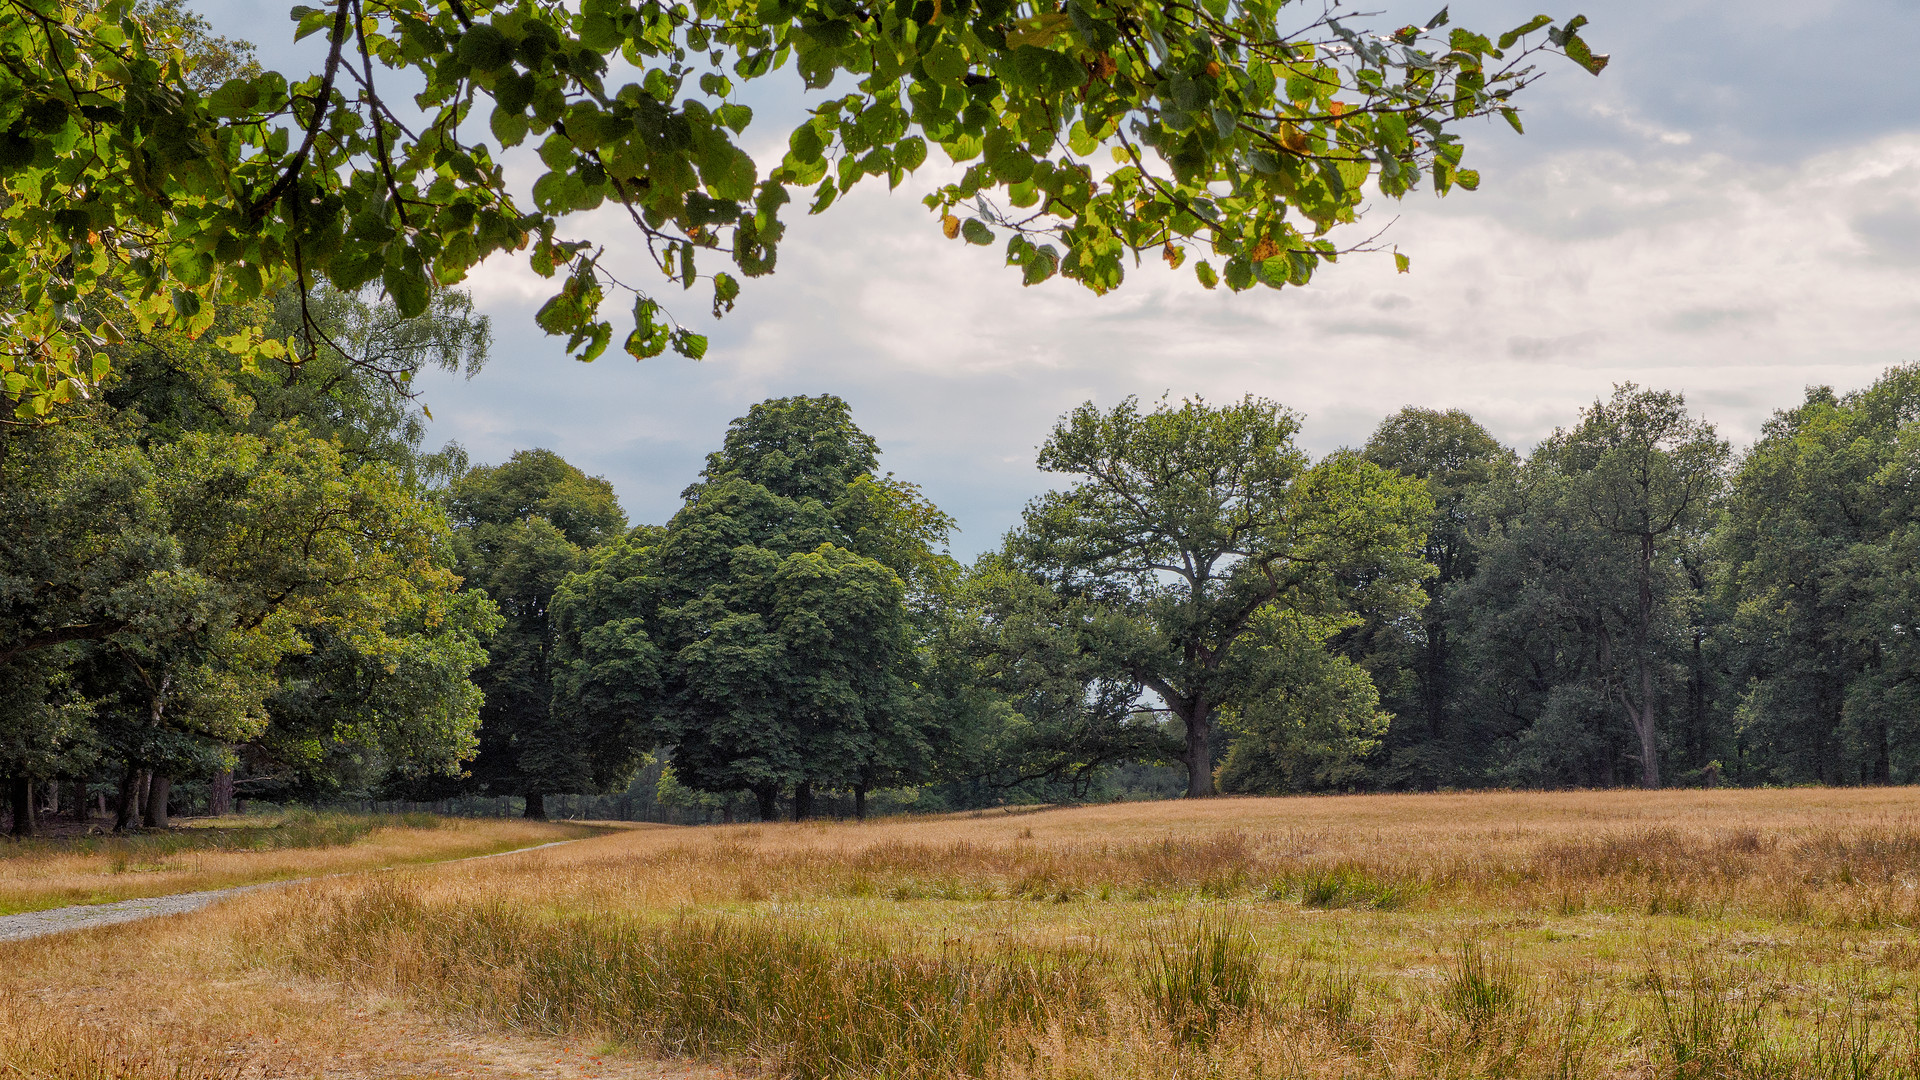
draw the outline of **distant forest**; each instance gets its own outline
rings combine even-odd
[[[1295,446],[1299,416],[1267,400],[1087,403],[1059,420],[1038,461],[1057,480],[993,551],[964,566],[946,551],[951,522],[914,484],[880,469],[880,448],[832,395],[762,401],[727,428],[668,523],[629,524],[609,484],[538,448],[474,467],[456,445],[430,452],[412,382],[424,367],[477,371],[490,342],[486,319],[450,292],[422,319],[330,292],[308,312],[334,340],[315,357],[234,367],[222,335],[287,336],[302,320],[289,299],[230,310],[198,341],[160,330],[119,344],[106,394],[0,433],[0,769],[9,780],[5,823],[18,836],[60,819],[134,829],[251,800],[316,803],[509,800],[515,812],[794,818],[1148,796],[1481,788],[1912,783],[1919,769],[1920,367],[1895,368],[1864,390],[1811,389],[1738,454],[1678,394],[1621,384],[1531,449],[1505,447],[1465,412],[1408,407],[1385,418],[1364,446],[1313,458]]]

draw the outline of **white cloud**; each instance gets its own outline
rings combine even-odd
[[[739,311],[717,327],[707,362],[605,360],[583,369],[520,329],[547,284],[522,270],[485,270],[476,283],[510,340],[492,369],[470,384],[432,386],[438,431],[468,441],[484,460],[543,444],[613,478],[637,518],[664,518],[731,416],[769,394],[838,392],[888,451],[888,464],[962,517],[968,551],[989,545],[1045,480],[1031,468],[1032,452],[1060,412],[1087,398],[1109,404],[1125,394],[1269,395],[1308,414],[1303,439],[1317,451],[1362,441],[1382,416],[1404,404],[1466,408],[1506,440],[1525,447],[1622,379],[1680,390],[1734,439],[1749,439],[1773,409],[1794,403],[1807,383],[1865,384],[1885,366],[1920,356],[1919,135],[1897,135],[1777,168],[1706,154],[1647,161],[1603,150],[1560,153],[1512,175],[1490,175],[1482,192],[1375,208],[1401,217],[1387,238],[1414,256],[1414,274],[1397,276],[1386,256],[1348,258],[1303,290],[1209,293],[1150,258],[1116,294],[1098,298],[1067,282],[1024,289],[994,251],[945,240],[913,191],[860,190],[820,218],[797,217],[774,277],[748,282]],[[681,317],[705,322],[697,293],[687,294]],[[587,223],[597,235],[622,236],[611,219]]]

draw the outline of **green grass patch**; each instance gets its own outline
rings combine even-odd
[[[15,841],[0,845],[0,859],[52,854],[106,855],[115,873],[159,868],[169,857],[190,852],[241,852],[346,846],[365,839],[377,830],[393,828],[428,829],[441,827],[441,818],[425,813],[378,815],[291,811],[257,819],[225,819],[208,824],[153,832]]]

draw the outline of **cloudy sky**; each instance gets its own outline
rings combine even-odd
[[[1541,0],[1457,0],[1453,22],[1494,34],[1536,13],[1591,15],[1587,41],[1614,61],[1599,79],[1559,61],[1529,94],[1524,138],[1495,123],[1469,131],[1468,163],[1484,174],[1479,192],[1374,204],[1372,218],[1413,262],[1413,274],[1396,275],[1387,255],[1345,260],[1301,290],[1212,293],[1150,265],[1103,299],[1061,280],[1025,290],[992,250],[946,241],[917,197],[946,175],[933,166],[892,194],[875,185],[811,220],[796,213],[774,277],[748,282],[736,313],[712,324],[691,295],[681,315],[713,338],[707,360],[606,358],[581,366],[530,322],[550,284],[513,265],[485,265],[470,283],[498,336],[492,363],[471,381],[440,377],[426,385],[434,441],[459,440],[479,462],[500,462],[516,449],[545,446],[612,482],[634,521],[664,521],[731,419],[771,395],[838,393],[883,446],[885,467],[922,487],[962,524],[956,555],[988,549],[1050,479],[1033,469],[1034,452],[1059,414],[1080,402],[1190,395],[1271,397],[1305,414],[1302,442],[1316,453],[1363,442],[1382,417],[1406,404],[1466,409],[1505,441],[1524,449],[1620,380],[1678,390],[1738,445],[1812,383],[1850,389],[1920,355],[1920,84],[1913,72],[1920,8],[1909,0],[1620,0],[1554,9]],[[237,0],[198,3],[221,32],[254,40],[269,65],[302,66],[280,7]],[[1387,1],[1385,22],[1424,21],[1439,0]],[[624,228],[604,210],[578,224],[617,251]],[[785,137],[772,123],[749,148],[769,163]],[[755,102],[763,120],[799,108],[791,96]]]

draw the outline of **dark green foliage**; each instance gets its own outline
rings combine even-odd
[[[1425,570],[1417,555],[1432,504],[1422,486],[1343,451],[1314,464],[1291,443],[1299,421],[1274,402],[1249,397],[1219,408],[1194,399],[1142,413],[1131,397],[1109,412],[1085,404],[1061,420],[1039,455],[1042,469],[1075,477],[1071,487],[1034,500],[1008,544],[1009,557],[1091,620],[1090,647],[1105,671],[1152,691],[1181,727],[1189,796],[1213,795],[1223,721],[1270,730],[1273,742],[1292,738],[1308,718],[1297,712],[1261,708],[1286,652],[1269,647],[1295,627],[1337,625],[1357,609],[1406,611],[1420,600],[1416,584]],[[1334,757],[1368,749],[1368,724],[1353,732],[1344,708],[1336,717]],[[1285,623],[1283,612],[1305,622]]]
[[[463,298],[444,298],[430,316],[405,325],[353,296],[315,296],[315,322],[339,348],[300,365],[269,361],[249,368],[207,342],[160,330],[126,342],[106,396],[59,426],[8,432],[0,441],[0,499],[11,527],[0,538],[0,667],[14,692],[0,708],[0,770],[35,781],[61,777],[121,786],[121,821],[128,824],[139,777],[152,773],[157,812],[173,779],[211,776],[239,767],[247,796],[283,797],[367,787],[384,775],[447,775],[471,754],[479,696],[468,678],[498,617],[484,596],[456,597],[447,521],[423,487],[439,464],[421,450],[420,408],[410,398],[410,380],[424,364],[476,367],[484,355],[486,328]],[[222,330],[259,334],[277,315],[266,303],[223,313]]]
[[[601,238],[569,239],[568,216],[617,202],[669,281],[711,283],[714,315],[734,307],[742,284],[715,263],[723,250],[744,277],[771,273],[796,192],[818,213],[870,176],[896,186],[938,146],[966,171],[926,199],[947,235],[985,244],[1008,232],[1007,258],[1028,285],[1061,275],[1102,293],[1120,285],[1127,257],[1161,249],[1178,266],[1188,244],[1204,240],[1225,266],[1196,261],[1195,276],[1208,288],[1301,285],[1341,251],[1327,231],[1359,218],[1369,191],[1399,198],[1429,179],[1436,193],[1478,186],[1456,129],[1470,118],[1500,115],[1519,126],[1513,96],[1537,77],[1536,55],[1556,52],[1596,75],[1606,66],[1579,37],[1586,19],[1534,20],[1498,38],[1434,22],[1395,33],[1391,48],[1363,16],[1319,17],[1284,0],[1185,9],[1079,7],[1042,16],[994,3],[973,19],[932,7],[712,1],[694,9],[607,2],[504,8],[391,0],[292,6],[295,36],[324,47],[318,71],[267,72],[176,4],[46,2],[1,6],[0,171],[6,201],[0,279],[19,318],[0,327],[0,388],[9,418],[32,423],[83,398],[113,367],[103,345],[161,323],[198,335],[226,308],[324,279],[349,294],[377,286],[401,316],[417,316],[488,257],[524,251],[533,271],[559,282],[534,321],[589,361],[615,343],[603,306],[633,311],[622,344],[631,355],[704,355],[706,338],[676,324],[660,300],[600,271]],[[808,87],[836,92],[808,101],[784,155],[765,177],[741,145],[754,116],[735,89],[791,61]],[[543,166],[525,198],[500,156],[523,144]],[[257,359],[286,356],[287,341],[230,335],[233,351]],[[1096,170],[1085,159],[1111,151],[1120,167]]]
[[[1423,555],[1437,573],[1421,583],[1429,601],[1414,619],[1383,612],[1368,612],[1366,622],[1335,639],[1340,649],[1367,669],[1380,689],[1381,708],[1393,716],[1376,765],[1378,781],[1386,786],[1419,788],[1482,783],[1487,739],[1483,711],[1463,708],[1465,666],[1458,657],[1460,621],[1441,600],[1474,575],[1479,554],[1469,531],[1474,496],[1489,483],[1509,475],[1519,459],[1464,412],[1407,407],[1382,422],[1363,449],[1366,460],[1424,481],[1435,503]]]
[[[914,687],[921,612],[950,573],[934,545],[943,542],[949,520],[892,477],[876,477],[877,447],[853,422],[844,401],[828,396],[764,401],[735,423],[672,521],[663,529],[641,528],[608,547],[590,571],[569,580],[554,601],[559,638],[558,709],[633,725],[643,746],[672,746],[675,780],[701,792],[753,791],[769,815],[778,791],[795,790],[795,815],[804,817],[813,787],[858,790],[916,780],[926,769],[928,714]]]
[[[1748,781],[1905,784],[1920,776],[1920,711],[1920,653],[1914,641],[1920,597],[1915,555],[1920,539],[1920,367],[1891,369],[1869,389],[1839,397],[1826,387],[1811,388],[1803,405],[1777,413],[1735,474],[1719,551],[1721,600],[1733,615],[1728,653],[1737,686],[1744,688],[1732,713],[1739,739],[1737,761],[1728,762]]]
[[[945,620],[932,646],[927,678],[940,722],[935,731],[942,779],[950,796],[963,805],[1084,798],[1115,765],[1179,760],[1180,742],[1158,715],[1139,709],[1140,684],[1112,657],[1112,625],[1095,606],[1057,592],[1001,555],[988,555],[977,562],[950,597]]]
[[[1228,715],[1225,729],[1232,743],[1217,771],[1221,788],[1238,793],[1271,795],[1349,788],[1368,781],[1367,759],[1378,751],[1391,717],[1382,711],[1376,686],[1365,670],[1326,645],[1334,620],[1304,618],[1300,614],[1267,612],[1256,617],[1242,648],[1240,702]]]
[[[592,549],[621,535],[626,520],[607,481],[586,475],[548,450],[518,451],[502,466],[474,468],[449,486],[445,500],[455,527],[456,568],[467,585],[497,604],[506,622],[489,646],[487,664],[474,678],[484,694],[479,753],[469,770],[472,783],[489,793],[525,796],[527,816],[544,816],[544,795],[606,791],[624,784],[639,763],[639,750],[627,720],[604,713],[552,709],[555,635],[550,606],[568,575],[587,569]]]

